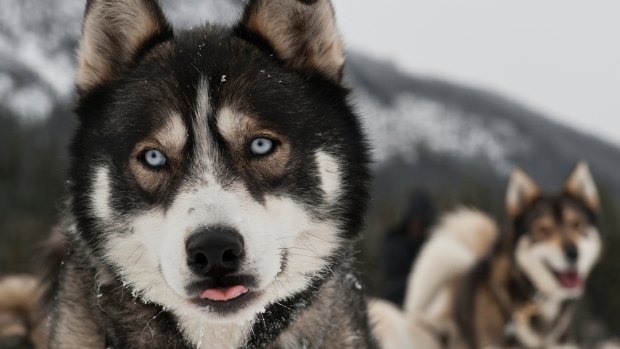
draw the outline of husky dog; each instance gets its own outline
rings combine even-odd
[[[506,205],[511,227],[508,233],[500,234],[497,225],[492,219],[477,211],[462,209],[445,217],[424,249],[410,276],[405,308],[409,321],[435,335],[439,343],[448,348],[553,348],[572,345],[571,328],[575,303],[583,294],[587,278],[601,252],[601,240],[596,221],[599,210],[599,196],[588,166],[581,162],[565,182],[562,192],[553,195],[543,194],[533,180],[523,171],[515,170],[512,174],[506,196]]]
[[[206,25],[188,30],[173,30],[155,0],[88,0],[79,47],[77,79],[79,124],[71,146],[70,195],[66,232],[69,249],[61,269],[51,317],[50,348],[375,348],[370,332],[366,312],[366,303],[352,266],[354,242],[359,235],[367,201],[368,152],[359,121],[348,102],[348,90],[341,85],[344,60],[343,47],[336,29],[333,9],[329,0],[250,0],[239,23],[232,27]]]

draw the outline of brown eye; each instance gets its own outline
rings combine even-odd
[[[582,222],[580,221],[574,221],[572,224],[572,228],[575,230],[582,230],[583,226]]]

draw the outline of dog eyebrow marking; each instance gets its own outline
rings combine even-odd
[[[316,153],[316,159],[325,199],[328,202],[332,202],[338,198],[341,187],[340,178],[340,167],[335,158],[324,151],[320,151]]]
[[[106,166],[101,166],[95,170],[95,179],[91,196],[92,204],[92,208],[94,212],[99,218],[104,219],[110,217],[111,213],[111,209],[109,205],[110,199],[109,176],[109,170]]]
[[[187,129],[184,122],[181,117],[181,116],[175,113],[168,119],[164,125],[155,135],[156,138],[162,145],[176,156],[180,155],[185,145],[187,138]]]
[[[249,119],[234,111],[229,107],[224,107],[219,113],[217,124],[219,132],[229,141],[235,141],[235,139],[242,135],[242,131],[248,132],[253,129],[257,129],[257,126]]]

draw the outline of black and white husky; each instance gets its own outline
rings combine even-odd
[[[369,329],[365,301],[352,268],[353,241],[358,237],[367,200],[368,156],[359,121],[347,101],[347,90],[341,85],[344,57],[330,0],[250,0],[239,23],[230,28],[211,25],[174,32],[155,0],[90,0],[87,4],[78,56],[77,84],[79,125],[71,146],[70,205],[67,221],[68,252],[59,274],[51,322],[50,348],[375,348]]]

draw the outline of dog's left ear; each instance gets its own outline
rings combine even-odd
[[[250,0],[241,22],[241,26],[263,38],[275,51],[279,57],[284,60],[292,67],[299,70],[317,72],[333,81],[341,82],[345,59],[341,40],[337,30],[333,6],[329,0]]]
[[[580,161],[564,184],[564,191],[572,196],[581,200],[592,210],[596,212],[600,207],[600,199],[596,185],[588,165],[585,161]]]

